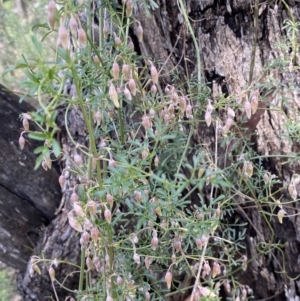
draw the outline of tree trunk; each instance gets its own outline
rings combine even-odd
[[[247,86],[254,83],[249,81],[252,57],[254,62],[253,77],[255,83],[264,85],[260,90],[263,97],[268,79],[262,68],[275,58],[286,57],[292,61],[291,53],[275,48],[276,43],[285,43],[282,29],[284,20],[289,18],[289,14],[283,3],[273,4],[262,3],[259,7],[256,53],[252,50],[255,40],[255,9],[245,0],[230,1],[198,1],[186,0],[185,5],[200,49],[202,80],[210,86],[212,93],[212,102],[215,103],[222,95],[226,97],[233,94],[239,97]],[[300,283],[297,279],[300,269],[298,261],[300,233],[297,216],[285,217],[281,226],[277,218],[264,219],[259,201],[259,191],[255,191],[255,202],[243,206],[248,196],[243,195],[234,198],[236,205],[235,215],[238,219],[247,222],[246,238],[243,244],[246,250],[241,254],[251,259],[245,271],[240,271],[235,274],[241,284],[252,288],[255,300],[267,299],[274,300],[296,300],[300,287]],[[134,17],[142,24],[144,31],[144,42],[139,44],[134,36],[136,50],[145,56],[150,56],[165,65],[164,82],[174,79],[166,72],[172,70],[182,80],[185,76],[194,80],[197,74],[196,53],[192,38],[181,14],[176,0],[161,0],[158,9],[150,11],[150,19],[143,7],[138,5],[134,11]],[[246,123],[247,130],[241,137],[253,142],[252,147],[260,156],[270,156],[262,160],[261,164],[284,183],[290,183],[293,172],[300,174],[299,165],[297,161],[284,165],[280,156],[299,152],[298,143],[283,138],[286,116],[294,117],[293,107],[287,108],[275,94],[268,97],[268,109],[263,108],[257,116],[262,118],[255,120],[254,127]],[[71,209],[69,199],[74,186],[80,180],[70,173],[63,194],[64,205],[59,215],[47,228],[35,251],[37,255],[43,250],[46,258],[64,259],[75,264],[79,264],[80,249],[78,239],[68,224],[66,214]],[[51,285],[48,276],[29,278],[28,271],[20,287],[25,293],[25,300],[42,300],[51,293]],[[277,88],[287,94],[287,88],[292,89],[297,81],[297,71],[274,73],[276,82],[271,87],[272,92]],[[86,133],[79,112],[74,109],[68,116],[70,124],[73,128],[79,143],[84,143]],[[215,130],[200,127],[194,137],[194,143],[207,144],[214,140]],[[280,201],[289,215],[298,213],[299,205],[295,202],[286,207],[284,203],[291,200],[285,190]],[[56,272],[59,279],[74,270],[67,265],[61,264]],[[289,1],[291,11],[298,21],[300,3]],[[68,148],[70,157],[74,152],[74,148],[63,132],[62,141]],[[66,286],[73,289],[77,287],[77,278],[69,277]],[[238,158],[242,153],[238,146],[233,146],[228,151]],[[293,93],[294,109],[298,110],[299,104],[298,95]],[[57,288],[58,294],[62,298],[68,294]],[[286,115],[275,108],[282,104]],[[182,301],[187,296],[179,296],[175,301]],[[134,33],[137,25],[133,25]],[[263,207],[266,212],[271,210]],[[283,187],[278,183],[277,188]],[[237,116],[236,123],[240,122]]]
[[[22,125],[20,115],[33,110],[31,106],[24,101],[21,103],[18,102],[19,98],[11,92],[7,90],[4,86],[0,85],[0,146],[0,200],[1,204],[0,215],[0,238],[1,242],[0,246],[0,257],[2,261],[9,265],[24,272],[31,253],[43,229],[54,217],[55,210],[58,208],[61,196],[60,189],[58,182],[58,174],[55,169],[47,171],[40,169],[33,171],[36,158],[32,151],[41,144],[26,138],[25,148],[21,151],[18,141],[21,133],[20,129]]]

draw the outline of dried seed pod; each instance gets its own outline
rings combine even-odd
[[[104,21],[103,26],[103,35],[106,40],[108,37],[109,32],[109,28],[106,21],[105,23]]]
[[[221,274],[221,268],[218,262],[214,262],[213,265],[212,274],[212,278],[214,278],[220,274]]]
[[[131,17],[133,8],[133,1],[131,0],[127,0],[126,5],[126,16],[127,18]]]
[[[95,201],[92,200],[87,203],[87,207],[91,215],[95,215],[97,211],[97,205]]]
[[[143,41],[143,26],[142,28],[141,24],[139,24],[136,30],[137,37],[139,42],[142,43]]]
[[[285,210],[281,209],[280,209],[277,214],[278,219],[281,224],[282,224],[283,218],[284,217],[286,213]]]

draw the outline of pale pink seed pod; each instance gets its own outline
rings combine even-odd
[[[62,189],[64,185],[66,180],[64,176],[62,175],[60,175],[59,179],[59,183],[61,187]]]
[[[136,30],[137,37],[139,42],[143,42],[143,29],[141,25],[139,23],[139,25]]]
[[[233,119],[229,117],[229,118],[226,119],[225,126],[228,130],[230,129],[233,123]]]
[[[187,104],[186,98],[183,96],[181,98],[180,96],[179,107],[182,112],[185,112]]]
[[[263,177],[265,184],[268,184],[270,180],[270,177],[268,173],[264,173]]]
[[[91,236],[94,242],[97,242],[98,239],[100,234],[99,229],[97,227],[93,227],[91,230]]]
[[[89,232],[84,231],[86,232],[83,232],[80,239],[80,243],[82,246],[86,246],[89,242],[90,236],[88,233]]]
[[[142,124],[145,129],[148,129],[152,127],[152,124],[150,118],[146,115],[145,114],[142,118]]]
[[[134,51],[134,45],[131,39],[130,42],[128,44],[128,48],[132,51]]]
[[[131,101],[132,100],[132,96],[131,93],[127,87],[125,86],[124,90],[123,91],[125,96],[127,100]]]
[[[83,28],[79,28],[78,31],[78,40],[82,48],[86,47],[87,43],[87,39],[86,34]]]
[[[131,71],[131,67],[129,65],[125,64],[123,64],[122,69],[122,73],[124,77],[125,80],[129,80],[130,78]]]
[[[52,14],[55,14],[57,10],[56,4],[54,0],[50,0],[48,4],[48,12]]]
[[[170,115],[169,114],[165,114],[163,117],[163,119],[166,125],[169,125],[170,121]]]
[[[49,274],[51,281],[55,281],[55,271],[52,266],[50,266],[48,271],[49,273]]]
[[[128,86],[133,96],[137,95],[136,94],[136,84],[134,80],[134,79],[131,78],[128,82]]]
[[[62,24],[59,28],[58,33],[58,38],[60,43],[65,50],[69,49],[68,48],[68,41],[69,43],[68,37],[68,33],[66,29]]]
[[[70,199],[72,203],[78,202],[78,196],[74,191],[71,195]]]
[[[153,96],[157,93],[157,88],[155,84],[154,83],[151,87],[150,91]]]
[[[168,271],[165,276],[165,280],[167,284],[168,289],[172,288],[171,287],[172,279],[172,275],[170,271]]]
[[[127,0],[126,5],[126,16],[127,18],[131,17],[133,8],[133,1],[131,0]]]
[[[251,105],[249,101],[247,100],[246,99],[244,106],[245,112],[249,120],[251,117]]]
[[[213,265],[212,274],[212,278],[214,278],[220,274],[221,274],[221,268],[218,262],[214,262]]]
[[[114,41],[116,45],[116,46],[121,47],[122,46],[122,42],[120,38],[114,34]]]
[[[23,126],[23,127],[25,130],[26,131],[30,130],[29,129],[29,123],[27,119],[25,118],[24,117],[22,122]]]
[[[145,299],[146,301],[150,301],[151,297],[150,293],[148,291],[146,292],[145,293]]]
[[[23,136],[21,135],[19,138],[19,145],[21,150],[24,148],[25,144],[25,140]]]
[[[91,215],[95,215],[97,211],[97,205],[95,201],[92,200],[87,203],[87,207]]]
[[[154,109],[152,108],[150,108],[149,113],[150,118],[154,119],[153,118],[155,117],[156,113]]]
[[[134,196],[135,200],[139,203],[141,203],[142,199],[142,193],[141,192],[136,190],[135,192],[134,190]]]
[[[138,264],[139,266],[140,262],[140,256],[136,253],[135,252],[133,258],[137,265]]]
[[[203,244],[207,243],[208,239],[204,234],[201,238]]]
[[[81,167],[83,165],[83,161],[81,156],[80,155],[76,153],[74,156],[74,162],[77,166]]]
[[[174,109],[175,111],[174,105],[175,104],[171,103],[168,108],[168,113],[171,117],[174,113]]]
[[[114,85],[112,84],[114,83],[110,83],[109,94],[110,97],[114,104],[116,108],[119,108],[119,105],[118,94]]]
[[[150,72],[152,80],[154,84],[158,85],[158,72],[155,66],[151,63]]]
[[[159,164],[159,158],[156,154],[156,156],[154,160],[154,165],[157,167]]]
[[[201,250],[202,250],[203,246],[202,240],[200,238],[196,238],[196,244],[198,249]]]
[[[209,275],[211,271],[211,269],[208,263],[206,261],[203,266],[203,270],[207,276],[208,275]]]
[[[111,212],[109,209],[105,209],[104,214],[105,219],[110,225],[112,217]]]
[[[171,98],[174,104],[177,104],[179,99],[178,94],[175,92],[173,92],[171,96]]]
[[[102,119],[102,114],[100,110],[99,109],[95,112],[94,116],[94,120],[96,123],[98,128],[100,126]]]
[[[205,115],[205,121],[208,127],[210,126],[212,121],[211,114],[212,113],[206,112]]]
[[[114,80],[118,80],[119,76],[120,70],[119,64],[116,62],[114,62],[112,68],[112,72]]]
[[[229,118],[233,119],[235,116],[235,112],[230,108],[228,108],[227,112],[228,118]]]
[[[109,206],[112,207],[114,202],[113,196],[112,195],[108,193],[106,196],[106,200]]]
[[[154,251],[155,251],[157,247],[159,242],[157,237],[153,237],[151,241],[151,246]]]
[[[86,259],[86,264],[88,271],[92,270],[93,266],[93,264],[92,259],[88,256]]]
[[[244,286],[243,288],[242,286],[242,291],[241,289],[242,294],[242,298],[245,299],[247,298],[247,291]]]
[[[79,202],[75,202],[73,205],[74,211],[75,212],[77,216],[84,217],[85,215],[85,214]]]
[[[189,103],[186,108],[186,116],[188,119],[191,114],[192,116],[192,107]]]
[[[141,154],[141,156],[143,160],[147,159],[148,155],[149,155],[149,151],[146,149],[144,149]]]
[[[106,299],[106,301],[113,301],[113,299],[109,294]]]
[[[116,280],[116,282],[118,286],[122,286],[123,282],[123,278],[120,276],[118,276]]]
[[[109,166],[112,167],[117,167],[117,163],[114,159],[110,159],[109,162]]]
[[[75,34],[77,30],[78,26],[76,19],[72,16],[69,22],[69,27],[72,33]]]
[[[145,266],[147,270],[149,269],[152,262],[152,261],[147,255],[145,258]]]

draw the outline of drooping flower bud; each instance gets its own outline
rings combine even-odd
[[[251,117],[251,105],[249,101],[247,100],[246,99],[244,106],[245,112],[249,120]]]
[[[74,191],[71,195],[70,199],[72,203],[78,202],[78,196]]]
[[[91,200],[87,203],[87,207],[91,215],[95,215],[97,211],[97,206],[95,201]]]
[[[147,129],[151,128],[152,124],[150,118],[146,115],[145,114],[142,118],[142,124],[145,129]]]
[[[27,119],[25,118],[24,117],[22,122],[24,130],[27,131],[29,130],[29,123]]]
[[[139,265],[140,263],[140,256],[136,253],[135,252],[133,258],[135,262]]]
[[[109,89],[109,95],[114,104],[116,108],[119,108],[119,105],[118,94],[115,87],[113,83],[111,81]]]
[[[158,85],[158,72],[156,68],[153,64],[151,61],[151,63],[150,72],[152,80],[154,84]]]
[[[114,36],[114,41],[116,45],[116,46],[121,47],[122,46],[122,42],[120,38],[114,33],[113,32]]]
[[[150,91],[153,96],[157,93],[157,88],[155,84],[154,83],[151,87]]]
[[[102,114],[100,110],[99,109],[95,112],[94,117],[94,122],[96,122],[98,128],[100,126],[102,119]]]
[[[112,167],[117,167],[117,163],[114,159],[110,159],[109,162],[109,166]]]
[[[48,271],[49,273],[49,274],[51,281],[55,281],[55,271],[52,266],[50,266]]]
[[[136,84],[134,80],[134,79],[131,78],[128,82],[128,85],[131,92],[134,97],[136,94]]]
[[[118,80],[119,76],[120,70],[119,64],[115,61],[113,64],[112,68],[112,72],[114,80]]]
[[[159,158],[156,154],[156,156],[154,160],[154,165],[157,167],[159,164]]]
[[[131,69],[129,65],[125,64],[123,64],[122,69],[122,73],[124,77],[125,80],[129,80],[130,79]]]
[[[127,100],[131,101],[132,100],[132,96],[131,93],[127,87],[126,85],[123,91],[125,96]]]
[[[145,299],[146,301],[150,301],[151,297],[150,293],[148,291],[146,292],[145,293]]]
[[[66,28],[62,25],[59,27],[58,34],[58,39],[63,48],[66,50],[68,49],[68,33]]]
[[[97,241],[99,237],[99,233],[100,235],[99,229],[97,227],[93,227],[91,230],[91,236],[94,242],[98,242]]]
[[[107,222],[110,224],[111,222],[112,217],[111,212],[109,209],[105,209],[104,214],[104,216]]]
[[[75,202],[73,205],[74,211],[75,212],[77,216],[84,217],[85,215],[85,214],[79,202]]]
[[[221,274],[221,268],[218,262],[214,262],[213,265],[212,274],[212,278],[214,278],[220,274]]]
[[[54,30],[55,20],[55,15],[57,10],[55,1],[51,0],[50,0],[48,6],[48,22],[50,29]]]
[[[105,23],[104,21],[103,26],[103,33],[104,39],[107,39],[108,37],[109,32],[109,28],[106,21]]]
[[[152,238],[151,242],[151,246],[154,251],[155,251],[157,247],[159,242],[157,236],[156,236]]]
[[[149,155],[149,151],[146,149],[144,149],[141,154],[143,160],[145,160],[148,156]]]
[[[70,19],[69,23],[69,27],[72,33],[75,34],[77,30],[78,26],[76,19],[72,16]]]
[[[83,28],[80,27],[78,30],[78,40],[82,48],[86,47],[87,43],[87,39],[86,34]]]
[[[25,145],[25,140],[23,136],[21,135],[19,138],[19,143],[21,151],[24,147]]]
[[[288,187],[288,191],[291,197],[295,200],[297,197],[297,191],[294,184],[289,184]]]
[[[167,284],[168,289],[172,288],[171,287],[172,279],[172,275],[170,271],[168,271],[165,276],[165,280]]]
[[[205,120],[208,127],[211,125],[211,121],[212,121],[211,117],[211,113],[207,112],[205,114]]]
[[[81,246],[86,246],[89,242],[90,234],[89,236],[88,232],[84,231],[86,232],[83,232],[81,236],[80,241]]]

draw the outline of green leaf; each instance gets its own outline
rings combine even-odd
[[[35,132],[30,132],[28,135],[29,138],[40,141],[45,141],[47,139],[47,135],[43,133]]]
[[[47,147],[43,146],[39,146],[41,147],[37,147],[33,152],[35,154],[39,154],[43,152]]]
[[[56,141],[58,140],[53,140],[53,141],[52,145],[54,154],[56,157],[57,159],[61,154],[61,148],[58,142]]]
[[[43,50],[43,48],[42,43],[38,40],[36,35],[33,35],[31,38],[32,41],[34,45],[37,52],[41,55]]]
[[[41,154],[36,160],[36,161],[35,165],[34,170],[37,170],[40,166],[43,160],[43,154]]]

